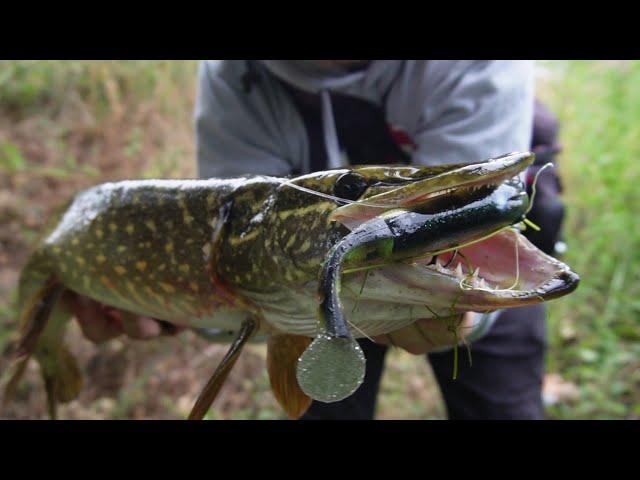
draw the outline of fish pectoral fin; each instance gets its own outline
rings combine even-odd
[[[257,330],[258,323],[255,319],[251,318],[244,322],[236,338],[223,359],[214,372],[212,376],[201,392],[188,417],[189,420],[201,420],[206,414],[219,392],[236,362],[245,344]]]
[[[312,339],[304,336],[284,334],[269,336],[267,343],[267,366],[270,382],[274,396],[290,418],[299,419],[307,410],[313,400],[301,390],[296,377],[296,370],[298,359],[311,343]]]

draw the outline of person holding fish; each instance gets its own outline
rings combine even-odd
[[[534,101],[533,62],[525,61],[275,60],[202,61],[199,72],[199,89],[195,112],[198,169],[201,178],[258,174],[278,176],[297,175],[351,165],[407,164],[428,165],[463,164],[512,152],[532,149],[539,157],[526,174],[530,186],[538,169],[558,152],[556,121],[543,105]],[[426,354],[443,394],[449,419],[543,419],[542,389],[545,346],[545,308],[540,304],[482,314],[469,312],[463,316],[454,337],[443,322],[434,319],[417,321],[433,335],[421,341],[414,336],[384,335],[358,340],[367,361],[364,382],[348,399],[328,403],[314,401],[301,419],[372,419],[388,346],[400,347],[413,354]],[[83,297],[71,296],[67,299],[87,337],[98,342],[125,333],[133,338],[144,339],[177,330],[169,324],[145,317],[128,316]],[[557,196],[560,187],[555,174],[547,170],[539,177],[543,187],[528,217],[544,227],[541,232],[527,231],[532,241],[550,255],[554,249],[564,212]],[[472,356],[461,355],[458,362],[456,347],[466,345],[471,348]],[[355,183],[345,185],[344,197],[359,186]],[[452,375],[453,362],[460,365],[455,380]]]

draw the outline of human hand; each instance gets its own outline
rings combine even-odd
[[[412,354],[420,355],[451,346],[464,341],[471,331],[475,318],[475,313],[467,312],[461,316],[446,318],[439,318],[421,319],[403,328],[387,334],[376,336],[372,338],[376,343],[397,346]]]
[[[166,322],[148,317],[139,316],[100,303],[87,297],[68,291],[63,295],[63,302],[76,318],[85,337],[96,343],[102,343],[124,334],[134,339],[141,340],[146,340],[162,335],[174,335],[183,329]]]

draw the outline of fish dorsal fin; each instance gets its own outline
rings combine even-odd
[[[297,419],[301,417],[310,406],[312,399],[301,390],[296,377],[296,371],[298,359],[311,343],[312,339],[304,336],[284,334],[269,336],[267,343],[267,365],[271,386],[275,397],[290,418]]]

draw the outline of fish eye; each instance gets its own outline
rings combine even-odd
[[[334,186],[333,192],[335,196],[349,200],[356,200],[365,192],[368,187],[368,184],[366,180],[362,175],[352,172],[348,172],[340,176],[337,180]]]

